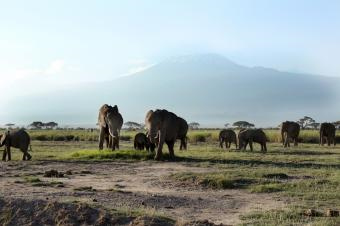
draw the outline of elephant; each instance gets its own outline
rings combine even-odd
[[[103,148],[104,139],[110,144],[106,145],[111,148],[113,149],[111,150],[119,149],[119,141],[120,131],[122,127],[123,123],[123,118],[121,114],[119,112],[117,105],[111,106],[107,104],[105,104],[99,109],[98,122],[100,128],[99,143],[99,150],[102,150]],[[109,135],[107,140],[107,138],[107,133],[109,133]]]
[[[180,139],[180,150],[187,150],[187,139],[188,125],[185,119],[178,117],[179,123],[179,128],[177,136],[177,139]]]
[[[223,148],[223,144],[225,141],[225,144],[226,148],[230,148],[232,142],[233,143],[234,143],[236,147],[236,149],[238,148],[237,141],[237,137],[235,132],[231,129],[224,129],[220,131],[219,136],[220,147]]]
[[[144,150],[144,148],[148,151],[149,151],[151,147],[150,146],[151,143],[150,142],[148,139],[146,134],[142,133],[138,133],[135,135],[134,142],[134,148],[139,150]],[[154,150],[154,147],[153,149]]]
[[[186,126],[183,126],[183,120],[175,114],[164,109],[162,110],[157,109],[156,111],[151,110],[147,112],[145,119],[145,124],[148,130],[148,137],[151,143],[155,144],[158,143],[157,150],[154,159],[157,160],[161,160],[162,154],[162,149],[165,142],[168,146],[170,157],[173,161],[175,157],[174,152],[174,145],[177,139],[181,138],[181,141],[186,136],[187,130]]]
[[[298,138],[300,130],[300,126],[298,123],[290,121],[286,121],[281,123],[281,134],[282,142],[284,147],[290,147],[290,139],[292,139],[294,143],[294,147],[298,145]]]
[[[0,147],[4,145],[5,145],[5,149],[4,151],[2,160],[6,162],[6,156],[8,156],[8,161],[12,160],[11,159],[11,152],[10,148],[12,147],[20,149],[23,153],[23,157],[22,160],[31,160],[32,156],[28,153],[29,146],[31,150],[30,143],[30,136],[25,130],[21,129],[20,130],[12,131],[8,131],[0,136]]]
[[[320,140],[319,142],[322,147],[326,138],[327,142],[327,143],[329,147],[333,142],[334,147],[336,144],[335,134],[336,136],[336,130],[335,126],[331,123],[325,123],[327,122],[320,124]]]
[[[246,146],[247,146],[249,142],[250,150],[253,151],[253,146],[252,144],[253,142],[258,143],[261,145],[261,150],[262,152],[266,152],[267,150],[266,144],[267,140],[267,138],[265,134],[262,129],[244,129],[246,130],[241,130],[238,135],[239,146],[239,150],[240,149],[246,150]]]

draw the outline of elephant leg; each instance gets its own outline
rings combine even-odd
[[[174,150],[174,143],[176,142],[172,141],[168,141],[170,142],[167,142],[168,150],[169,148],[170,159],[173,160],[175,159]]]
[[[99,143],[99,150],[102,150],[103,148],[104,139],[105,133],[105,128],[104,127],[100,127]]]
[[[9,161],[11,160],[11,152],[10,147],[5,148],[7,149],[8,162]]]
[[[295,138],[294,141],[294,146],[298,146],[298,138]]]
[[[116,140],[116,147],[119,151],[119,143],[120,141],[119,136],[115,138]]]
[[[112,143],[111,148],[112,151],[114,151],[116,147],[115,141],[116,143],[116,141],[114,137],[111,137],[112,142],[110,143]]]
[[[253,142],[251,141],[249,141],[250,150],[253,151]]]
[[[223,148],[223,141],[224,140],[220,139],[220,147]]]
[[[6,161],[7,152],[7,148],[5,148],[3,152],[3,156],[2,161]]]
[[[261,151],[266,152],[267,152],[266,142],[264,142],[261,148],[262,149],[264,149]]]
[[[157,150],[156,154],[154,158],[156,160],[161,160],[162,154],[162,150],[164,143],[164,137],[161,136],[161,134],[158,136],[160,136],[159,141],[157,146]]]
[[[187,150],[187,142],[185,136],[183,139],[182,137],[182,143],[181,141],[183,148],[183,150]]]
[[[331,138],[329,136],[327,140],[328,142],[328,146],[332,145],[331,144]]]
[[[243,147],[243,151],[246,151],[246,148],[248,144],[248,141],[245,141],[243,145],[245,145]]]
[[[236,141],[235,140],[235,146],[237,150],[238,148],[238,146]]]
[[[111,135],[109,135],[109,148],[113,149],[112,148],[113,144],[113,139]]]

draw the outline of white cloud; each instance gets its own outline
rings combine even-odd
[[[5,76],[8,81],[12,81],[25,80],[42,76],[45,76],[58,74],[63,72],[65,68],[65,64],[64,60],[59,59],[51,61],[46,68],[28,68],[10,69],[3,71],[0,76]]]
[[[52,61],[49,66],[45,69],[44,74],[45,72],[48,76],[49,75],[57,74],[63,71],[65,64],[64,60],[58,59],[53,61]]]

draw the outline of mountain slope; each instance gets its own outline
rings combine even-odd
[[[117,104],[126,120],[143,121],[146,110],[157,108],[166,108],[175,112],[184,117],[189,121],[198,121],[208,126],[215,126],[222,125],[226,122],[232,122],[238,120],[248,120],[260,126],[277,125],[279,121],[289,119],[294,120],[304,115],[310,115],[320,120],[334,120],[339,109],[335,104],[337,97],[336,89],[339,83],[338,79],[320,76],[283,72],[259,67],[251,68],[238,65],[219,55],[208,54],[204,55],[185,56],[168,59],[142,72],[103,83],[89,84],[59,93],[51,93],[44,97],[34,96],[17,101],[19,106],[25,109],[32,109],[24,114],[20,111],[12,112],[13,121],[21,121],[19,119],[31,121],[35,119],[43,120],[46,118],[65,123],[95,123],[98,108],[104,103]]]

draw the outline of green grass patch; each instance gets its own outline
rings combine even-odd
[[[150,153],[146,151],[134,150],[118,150],[114,151],[106,150],[81,150],[75,152],[71,154],[71,158],[77,159],[90,160],[113,160],[117,159],[122,160],[148,160],[153,159],[154,155],[153,153]]]

